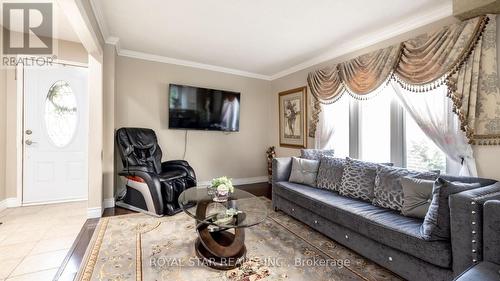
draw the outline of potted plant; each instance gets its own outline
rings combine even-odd
[[[228,177],[224,176],[225,177],[221,177],[213,179],[209,188],[210,189],[212,189],[214,196],[213,200],[216,202],[223,202],[227,201],[230,193],[234,192],[234,187],[231,180]]]

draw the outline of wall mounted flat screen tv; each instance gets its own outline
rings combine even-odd
[[[176,129],[212,130],[217,131],[239,131],[240,111],[240,93],[235,92],[211,89],[173,84],[169,84],[169,129]]]

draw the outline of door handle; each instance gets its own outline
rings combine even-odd
[[[31,140],[27,140],[25,141],[26,145],[31,145],[36,143],[38,143]]]

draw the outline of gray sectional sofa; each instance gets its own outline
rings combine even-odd
[[[496,200],[492,200],[484,203],[483,222],[483,247],[484,251],[483,256],[484,260],[473,266],[457,278],[456,281],[475,281],[479,280],[484,281],[491,281],[500,280],[500,201]]]
[[[404,216],[398,212],[373,205],[369,202],[342,196],[335,192],[294,183],[288,181],[291,172],[292,158],[274,158],[273,165],[272,202],[274,210],[280,210],[297,219],[336,241],[408,280],[451,280],[482,259],[482,204],[488,200],[500,198],[500,185],[493,180],[473,178],[441,176],[447,180],[471,183],[475,182],[480,183],[480,187],[450,196],[451,240],[428,241],[422,238],[420,231],[423,220]]]

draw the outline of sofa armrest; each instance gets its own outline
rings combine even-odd
[[[500,265],[489,262],[480,262],[480,263],[470,268],[455,279],[454,281],[496,281],[500,280]]]
[[[483,242],[484,260],[486,261],[495,263],[500,265],[500,201],[496,200],[492,200],[485,203],[483,209]]]
[[[451,195],[449,199],[450,208],[451,238],[453,261],[453,269],[454,275],[461,273],[474,264],[483,259],[482,247],[483,243],[482,234],[482,219],[483,205],[487,200],[500,199],[500,182],[492,185],[481,187]]]
[[[279,158],[274,158],[272,164],[272,181],[273,183],[281,181],[288,181],[288,180],[290,176],[292,165],[292,158],[290,157],[283,157]]]

